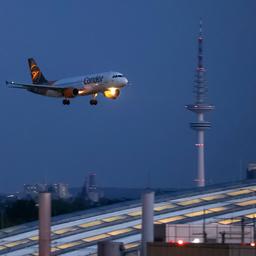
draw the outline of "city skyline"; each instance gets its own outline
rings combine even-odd
[[[147,178],[150,173],[152,187],[195,187],[197,157],[194,148],[196,136],[187,125],[192,120],[192,116],[183,107],[193,99],[192,89],[196,64],[198,24],[201,17],[204,23],[204,55],[210,99],[216,107],[209,117],[213,125],[212,129],[206,133],[206,183],[233,181],[245,176],[247,164],[256,161],[254,147],[256,123],[254,119],[255,113],[256,78],[255,74],[256,60],[255,1],[229,0],[223,2],[196,0],[192,1],[131,1],[123,3],[112,0],[107,2],[97,1],[90,3],[82,1],[63,2],[46,0],[39,8],[31,2],[7,1],[2,3],[0,19],[2,37],[0,51],[0,77],[1,81],[0,94],[1,121],[0,146],[1,171],[0,192],[13,191],[20,188],[21,184],[28,183],[61,181],[67,183],[72,187],[82,184],[81,177],[90,170],[96,172],[99,186],[134,187],[146,187],[148,182]],[[48,79],[66,77],[108,70],[120,70],[131,82],[116,101],[110,101],[99,97],[99,104],[93,108],[88,104],[89,98],[74,99],[70,108],[64,108],[59,101],[16,91],[5,87],[5,80],[30,81],[26,59],[33,56]]]

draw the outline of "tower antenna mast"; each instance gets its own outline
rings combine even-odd
[[[201,18],[199,26],[198,45],[197,65],[195,74],[194,89],[195,99],[195,103],[187,105],[185,108],[195,113],[197,117],[197,122],[191,122],[190,125],[191,128],[196,131],[197,135],[197,142],[195,145],[197,149],[198,156],[197,173],[197,179],[196,179],[198,187],[205,187],[205,162],[204,145],[205,147],[204,140],[204,135],[205,131],[211,127],[211,122],[205,121],[204,116],[206,112],[209,112],[215,109],[215,106],[207,103],[207,91],[208,93],[207,86],[205,76],[206,70],[203,64],[203,44],[204,40],[202,27],[203,23]]]

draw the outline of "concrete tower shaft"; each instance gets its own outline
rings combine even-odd
[[[191,122],[190,127],[196,131],[198,136],[196,145],[198,154],[197,180],[197,187],[205,187],[205,167],[204,144],[204,130],[211,128],[211,122],[205,121],[204,116],[205,113],[210,111],[214,109],[215,107],[207,102],[207,95],[208,91],[205,76],[206,70],[203,64],[203,44],[204,40],[202,30],[202,19],[200,22],[200,26],[198,40],[198,57],[197,55],[198,60],[195,77],[194,94],[195,92],[195,103],[187,105],[185,108],[193,112],[198,116],[196,122]]]

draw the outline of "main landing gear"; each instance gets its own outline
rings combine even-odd
[[[90,102],[91,105],[97,105],[98,103],[99,102],[95,99],[91,99]]]
[[[70,105],[70,100],[66,99],[63,99],[63,105]]]
[[[90,100],[90,104],[93,105],[97,105],[98,103],[97,99],[96,98],[98,94],[96,93],[97,94],[93,94],[93,98]]]

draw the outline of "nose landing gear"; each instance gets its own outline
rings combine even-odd
[[[70,105],[70,100],[66,99],[63,99],[63,105]]]

